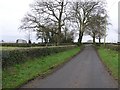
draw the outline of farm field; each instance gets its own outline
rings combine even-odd
[[[45,47],[49,48],[54,47],[59,47],[72,46],[76,46],[74,45],[67,45],[61,46],[63,45],[59,46],[41,46],[29,47],[15,47],[7,46],[9,47],[5,46],[0,46],[0,50],[11,50],[22,49],[26,49],[39,48],[47,48]]]

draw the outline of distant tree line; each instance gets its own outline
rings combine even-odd
[[[101,42],[101,40],[105,35],[106,37],[106,27],[108,24],[108,22],[107,17],[108,19],[107,13],[105,7],[106,3],[103,1],[97,0],[99,1],[87,0],[81,0],[77,2],[69,2],[65,0],[60,0],[48,1],[46,2],[42,0],[37,0],[32,4],[30,5],[31,11],[27,13],[23,19],[22,18],[22,23],[20,27],[20,29],[25,30],[29,30],[37,32],[37,39],[41,39],[42,41],[42,43],[52,43],[58,45],[61,43],[70,43],[74,42],[75,37],[76,38],[78,32],[79,37],[78,39],[78,43],[81,44],[82,40],[84,34],[90,35],[93,39],[94,44],[95,42],[95,38],[99,39],[99,42]]]

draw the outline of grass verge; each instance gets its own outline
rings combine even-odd
[[[102,48],[104,47],[100,47],[98,51],[101,58],[106,67],[108,68],[111,74],[114,78],[118,80],[118,52],[113,50]]]
[[[35,78],[36,77],[45,74],[43,73],[47,73],[51,71],[52,71],[53,68],[61,64],[66,61],[71,57],[78,53],[81,50],[78,48],[78,47],[71,50],[69,50],[55,54],[50,55],[45,57],[33,59],[34,60],[29,60],[22,64],[20,64],[13,66],[8,69],[4,69],[3,72],[2,76],[3,75],[2,79],[3,79],[2,81],[3,89],[8,88],[16,88],[20,86],[30,80]]]

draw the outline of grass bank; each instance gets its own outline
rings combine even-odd
[[[118,52],[110,49],[106,49],[102,47],[101,46],[98,50],[100,56],[103,61],[103,62],[107,67],[114,78],[118,80]]]
[[[77,47],[78,48],[75,48],[71,50],[69,50],[55,54],[54,54],[47,56],[39,58],[33,59],[34,60],[29,60],[24,63],[20,64],[16,64],[16,65],[11,67],[8,69],[4,69],[3,72],[3,80],[2,82],[3,88],[15,88],[20,86],[30,80],[36,77],[41,75],[46,74],[52,71],[53,68],[61,64],[66,61],[71,57],[76,54],[81,50]]]

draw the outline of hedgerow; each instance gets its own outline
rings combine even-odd
[[[13,65],[25,62],[27,60],[34,58],[45,56],[55,53],[61,52],[66,50],[74,48],[76,46],[62,46],[60,47],[50,47],[40,48],[36,48],[22,49],[8,50],[3,50],[2,53],[2,67],[5,68],[6,68]]]
[[[24,43],[0,43],[1,46],[10,47],[31,47],[42,46],[46,46],[46,44],[42,43],[37,44],[33,43],[32,44]],[[52,46],[52,44],[48,44],[47,46]]]
[[[119,51],[120,49],[120,45],[108,44],[106,46],[107,49],[116,50],[114,51]]]
[[[30,43],[32,44],[24,43],[0,43],[0,46],[11,47],[31,47],[44,46],[54,46],[56,44],[47,43],[49,44],[41,43],[37,43],[39,44],[35,43]],[[76,43],[74,43],[60,43],[60,45],[72,45]]]

